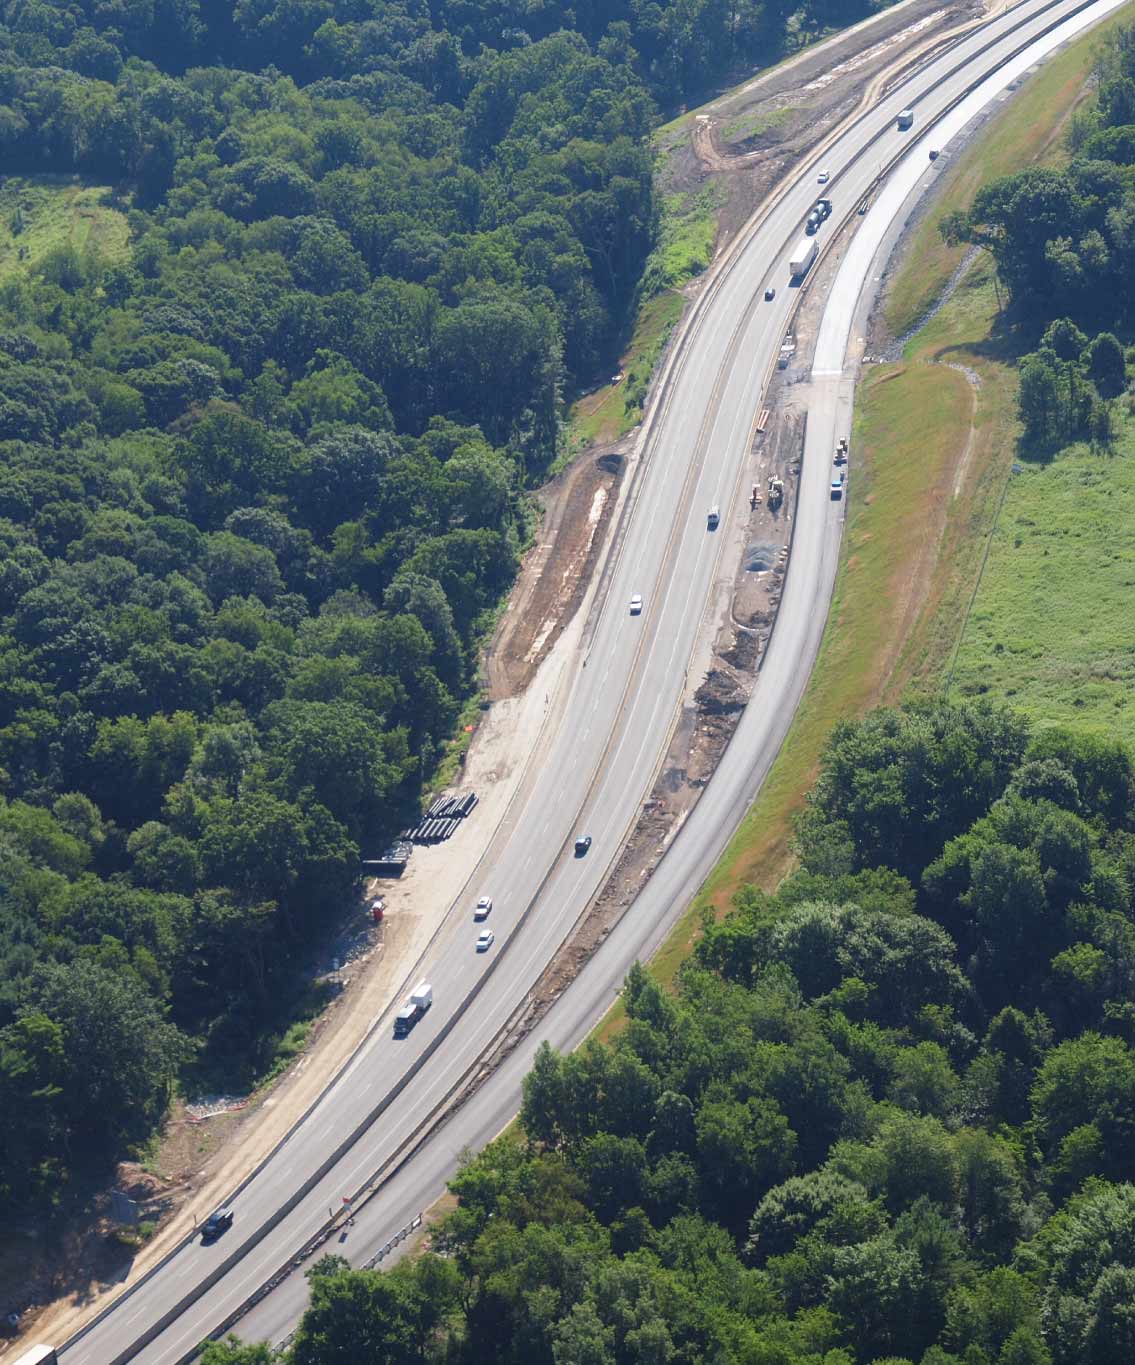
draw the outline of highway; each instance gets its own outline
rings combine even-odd
[[[577,665],[552,705],[541,747],[507,819],[415,975],[432,981],[435,1005],[405,1041],[392,1039],[393,1007],[317,1106],[234,1199],[235,1225],[212,1245],[185,1244],[60,1353],[67,1365],[182,1361],[326,1224],[328,1213],[415,1142],[421,1126],[460,1083],[523,998],[604,881],[651,788],[687,685],[686,670],[718,579],[734,571],[720,561],[726,535],[707,530],[707,508],[719,503],[725,527],[743,516],[737,495],[749,467],[751,427],[797,294],[786,264],[817,194],[833,198],[836,214],[819,232],[822,244],[868,193],[873,202],[837,275],[821,332],[790,562],[779,614],[754,695],[714,778],[644,890],[604,945],[533,1033],[445,1126],[394,1173],[335,1250],[361,1264],[440,1191],[461,1148],[483,1144],[516,1112],[521,1078],[540,1040],[574,1046],[610,1003],[631,960],[649,953],[682,911],[744,813],[781,745],[818,649],[834,581],[845,504],[827,497],[835,438],[849,431],[851,390],[843,356],[865,278],[894,215],[931,177],[926,147],[944,145],[978,110],[964,105],[931,137],[923,129],[992,71],[985,104],[1008,83],[1016,49],[1036,38],[1025,66],[1071,33],[1045,31],[1062,19],[1081,29],[1118,6],[1121,0],[1027,0],[986,23],[891,92],[797,175],[707,284],[635,456],[622,536]],[[293,1275],[239,1322],[243,1338],[279,1340],[293,1326],[307,1294],[301,1275]],[[496,942],[485,955],[474,952],[473,900],[491,894]],[[911,149],[879,191],[879,170],[904,147]],[[896,131],[895,115],[908,104],[916,108],[915,128]],[[585,857],[572,853],[577,832],[594,838]],[[645,598],[641,616],[628,613],[634,592]],[[823,191],[816,184],[821,166],[832,174]]]

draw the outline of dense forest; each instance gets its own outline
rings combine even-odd
[[[577,32],[466,54],[424,8],[380,5],[6,4],[0,12],[0,152],[6,170],[72,170],[112,184],[132,228],[129,256],[109,262],[64,248],[0,283],[0,1074],[0,1206],[42,1201],[76,1165],[103,1161],[148,1131],[188,1066],[199,1084],[243,1084],[270,1062],[308,943],[344,904],[367,852],[407,821],[475,682],[477,640],[512,579],[525,533],[524,489],[554,455],[560,396],[606,357],[624,325],[654,232],[649,93],[617,48],[599,56]],[[306,55],[318,30],[333,48],[350,40],[371,54],[317,73]],[[189,64],[226,51],[261,69]]]
[[[999,278],[1008,291],[1009,316],[1029,347],[1020,362],[1019,410],[1027,450],[1042,456],[1078,438],[1106,448],[1115,436],[1114,402],[1126,389],[1125,342],[1131,341],[1135,304],[1135,26],[1120,28],[1105,39],[1095,68],[1095,98],[1072,119],[1066,138],[1070,155],[1067,165],[1025,169],[981,188],[970,210],[949,215],[942,224],[947,240],[972,243],[991,251]]]
[[[101,1165],[151,1129],[177,1082],[244,1084],[270,1064],[308,945],[355,885],[359,857],[408,821],[475,684],[477,645],[510,584],[529,528],[524,494],[554,457],[563,397],[609,365],[629,324],[658,219],[648,135],[659,113],[743,63],[774,57],[785,46],[789,11],[739,0],[593,4],[372,0],[4,0],[0,5],[0,164],[7,176],[74,173],[107,190],[131,230],[124,257],[61,246],[0,277],[0,1210],[55,1199],[74,1169]],[[791,13],[796,30],[857,18],[862,5],[823,0]],[[18,244],[27,226],[18,207],[7,225]]]
[[[460,1204],[433,1238],[437,1252],[386,1273],[357,1271],[331,1256],[310,1270],[311,1303],[287,1359],[293,1365],[555,1361],[556,1365],[870,1365],[1126,1365],[1135,1355],[1135,765],[1123,747],[1092,734],[1051,730],[1030,734],[1023,719],[988,706],[936,704],[876,712],[835,729],[797,835],[801,866],[772,896],[747,888],[726,920],[709,923],[672,996],[637,966],[625,982],[626,1026],[615,1042],[561,1057],[545,1047],[525,1083],[522,1139],[504,1138],[469,1160],[452,1183]],[[257,1365],[272,1358],[267,1348],[214,1344],[208,1365]]]

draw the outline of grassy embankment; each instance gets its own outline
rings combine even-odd
[[[1024,461],[1021,473],[1011,480],[990,546],[988,559],[961,641],[951,681],[951,696],[984,695],[1006,700],[1032,716],[1036,725],[1073,723],[1135,744],[1135,651],[1131,639],[1132,592],[1135,587],[1135,421],[1121,420],[1115,450],[1102,456],[1078,445],[1043,465]]]
[[[772,889],[791,867],[791,823],[816,775],[821,750],[834,722],[917,691],[941,688],[952,663],[1014,457],[1016,376],[1009,349],[997,333],[998,309],[991,264],[978,259],[940,311],[906,346],[902,363],[870,368],[859,388],[854,438],[854,484],[835,595],[818,661],[792,729],[760,795],[702,892],[650,965],[660,980],[670,983],[694,941],[703,912],[725,913],[737,888],[749,883]],[[915,233],[891,291],[886,318],[898,335],[925,314],[953,276],[962,256],[940,244],[937,225],[943,214],[966,206],[983,183],[1031,161],[1062,158],[1058,132],[1081,97],[1101,32],[1096,29],[1045,65],[956,159],[932,210]],[[1013,576],[1026,558],[1010,519],[1027,520],[1040,479],[1088,488],[1082,501],[1111,499],[1114,522],[1135,504],[1105,490],[1099,459],[1088,470],[1076,459],[1015,479],[995,533],[971,628],[958,657],[955,690],[975,690],[970,681],[985,667],[978,650],[996,635],[982,608],[990,592],[1035,609],[1036,598]],[[1099,554],[1096,533],[1085,530],[1073,509],[1058,517],[1031,510],[1032,519],[1047,529],[1027,542],[1035,571],[1052,562],[1053,542],[1064,540],[1083,566]],[[1118,615],[1109,615],[1109,605],[1131,580],[1129,548],[1112,538],[1109,583],[1092,586],[1101,599],[1092,616],[1110,624],[1111,660],[1119,654]],[[1020,704],[1023,690],[1008,681],[1008,659],[1032,659],[1049,648],[1060,623],[1022,635],[997,653],[1004,671],[995,693]],[[1072,669],[1053,667],[1036,686],[1053,693],[1070,685]],[[1070,558],[1064,588],[1070,603],[1083,586]],[[600,1028],[603,1036],[618,1028],[621,1011],[617,1007]],[[1073,631],[1064,639],[1064,659],[1077,658]],[[1124,482],[1125,495],[1135,501],[1135,465]],[[1018,558],[1002,564],[1002,543]]]
[[[110,261],[125,254],[130,233],[124,215],[104,202],[109,192],[106,187],[86,185],[73,176],[45,176],[7,179],[0,186],[0,280],[35,269],[56,252],[69,248],[81,256],[95,255]]]

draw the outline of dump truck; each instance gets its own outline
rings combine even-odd
[[[406,1037],[420,1019],[432,1005],[432,987],[427,981],[421,981],[413,990],[405,1003],[396,1016],[394,1026],[394,1034],[395,1038]]]
[[[789,266],[791,276],[795,279],[800,279],[805,275],[816,257],[818,249],[816,241],[806,236],[800,240],[790,259]]]

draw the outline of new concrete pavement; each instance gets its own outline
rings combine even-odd
[[[645,889],[603,946],[541,1024],[450,1121],[386,1183],[335,1250],[361,1264],[441,1190],[461,1148],[478,1146],[498,1131],[517,1108],[521,1079],[541,1039],[566,1049],[578,1042],[613,998],[629,964],[655,947],[693,895],[756,793],[787,731],[819,645],[835,575],[844,505],[828,497],[834,441],[850,429],[851,380],[843,374],[847,337],[866,274],[890,222],[928,174],[927,145],[943,146],[979,109],[965,102],[929,140],[922,129],[988,71],[983,103],[1072,31],[1043,32],[1063,17],[1077,31],[1117,7],[1121,0],[1060,0],[1055,4],[1029,0],[979,29],[882,100],[822,155],[832,179],[821,192],[815,164],[803,170],[734,258],[726,279],[708,296],[664,397],[665,408],[637,459],[626,528],[587,650],[555,712],[555,728],[507,823],[416,973],[432,982],[435,1004],[406,1041],[391,1038],[392,1010],[325,1098],[236,1199],[234,1228],[209,1247],[190,1242],[62,1353],[66,1365],[181,1361],[325,1224],[327,1215],[401,1152],[430,1113],[460,1082],[523,998],[604,879],[651,786],[686,685],[685,673],[716,577],[723,535],[707,530],[706,510],[719,503],[728,522],[748,459],[752,422],[795,298],[786,261],[819,192],[835,200],[836,215],[820,232],[821,242],[873,187],[881,167],[906,143],[911,150],[879,191],[836,277],[820,337],[790,564],[778,617],[756,690],[714,778]],[[307,1286],[297,1273],[239,1322],[242,1337],[280,1339],[302,1311]],[[475,953],[471,903],[481,894],[493,895],[495,943],[487,954]],[[894,117],[908,103],[917,109],[913,131],[896,132]],[[571,847],[577,832],[593,835],[589,854],[576,858]],[[1011,56],[1030,36],[1038,41],[1025,58]],[[645,598],[641,616],[628,613],[634,592]],[[778,291],[770,304],[762,296],[770,282]]]

